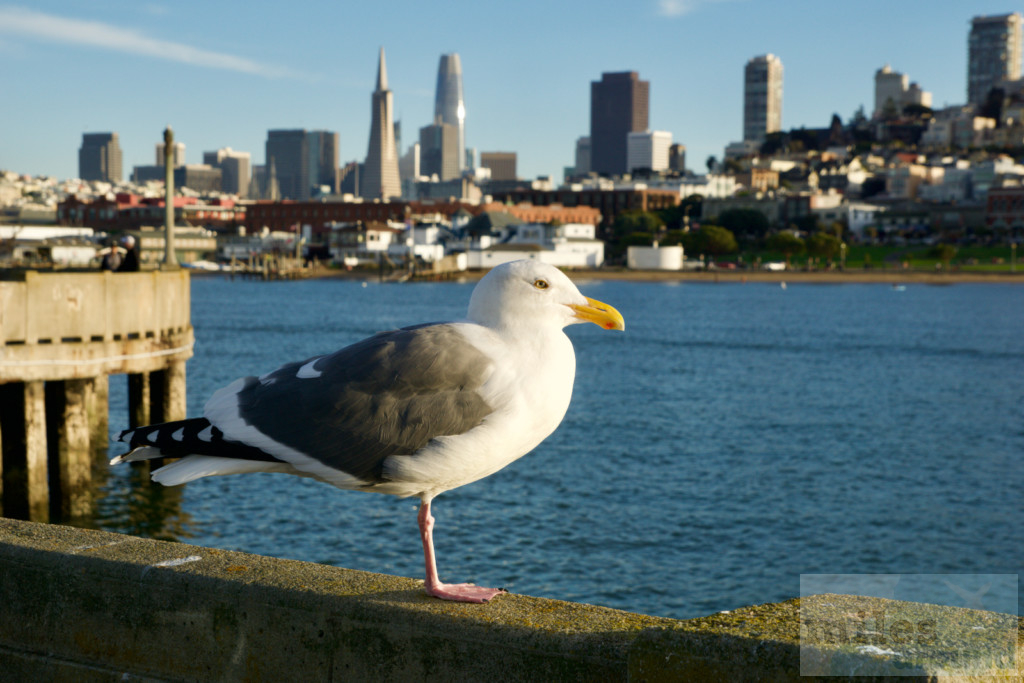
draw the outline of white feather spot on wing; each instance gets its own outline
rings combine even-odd
[[[212,424],[198,433],[197,438],[200,440],[207,442],[212,442]]]
[[[311,378],[317,378],[321,376],[322,372],[315,369],[313,366],[320,358],[318,357],[308,362],[299,368],[296,374],[296,378],[302,379]]]
[[[184,429],[183,427],[172,433],[171,437],[173,440],[181,442],[183,439],[184,433]]]

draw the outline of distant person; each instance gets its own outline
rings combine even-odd
[[[121,239],[122,244],[126,250],[126,252],[120,265],[117,269],[117,272],[136,272],[140,270],[140,265],[137,253],[135,249],[135,238],[130,235],[126,235]]]
[[[101,270],[108,271],[117,271],[122,263],[122,257],[115,240],[110,240],[107,252],[103,255],[101,263]]]

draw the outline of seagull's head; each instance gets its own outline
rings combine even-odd
[[[554,266],[530,260],[519,260],[497,266],[481,279],[474,290],[470,301],[468,318],[474,322],[496,328],[530,325],[553,325],[561,328],[571,324],[592,322],[606,329],[624,330],[624,318],[614,307],[584,296],[564,273]]]

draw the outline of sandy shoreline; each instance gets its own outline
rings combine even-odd
[[[679,281],[684,282],[736,283],[759,282],[797,284],[822,284],[867,283],[896,285],[915,284],[944,285],[965,283],[1024,284],[1024,272],[1011,274],[1007,273],[937,272],[882,270],[832,271],[786,271],[780,272],[754,271],[657,271],[599,270],[590,272],[576,271],[569,273],[573,279],[598,279],[632,281],[663,282]]]
[[[1011,273],[898,271],[894,270],[803,271],[789,271],[777,272],[748,270],[684,271],[645,271],[611,268],[592,270],[567,270],[567,274],[575,281],[596,280],[650,282],[761,283],[812,284],[835,284],[858,283],[901,285],[913,284],[944,285],[972,283],[1001,284],[1024,284],[1024,272]],[[304,277],[351,279],[375,281],[379,276],[376,270],[360,270],[346,271],[325,269],[313,274],[308,274]],[[459,281],[478,280],[486,271],[468,271],[452,275],[449,280]]]

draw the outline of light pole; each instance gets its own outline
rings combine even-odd
[[[1016,253],[1016,246],[1017,248],[1016,242],[1011,242],[1010,246],[1011,250],[1011,273],[1015,273],[1016,271],[1015,257]]]
[[[840,242],[841,262],[841,270],[845,271],[845,262],[847,246],[845,242]]]
[[[173,177],[174,165],[174,152],[173,131],[169,125],[164,132],[165,192],[165,251],[164,260],[161,266],[161,270],[175,270],[179,268],[176,256],[174,240],[175,211],[174,204],[174,181]]]

